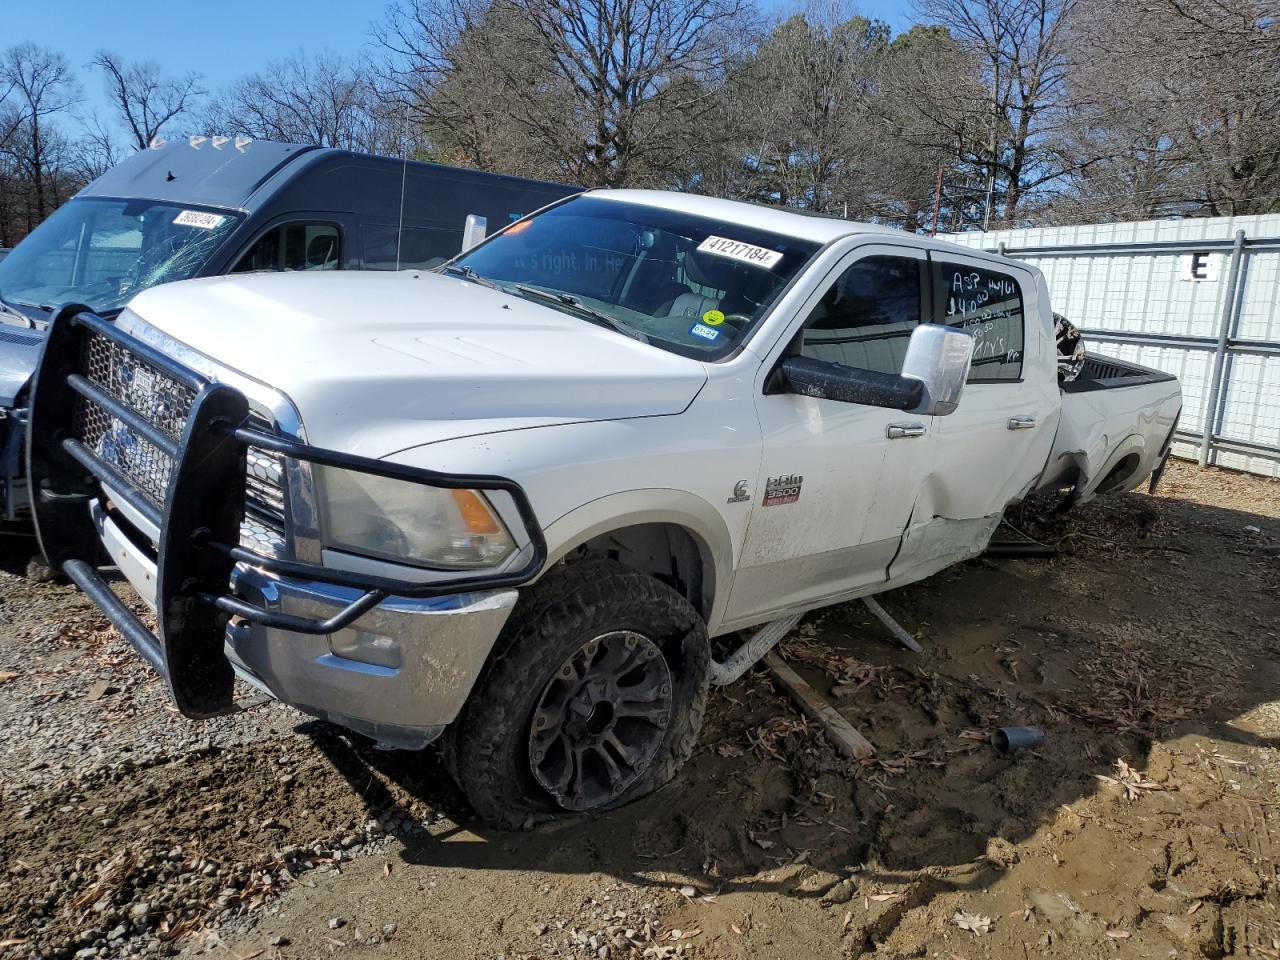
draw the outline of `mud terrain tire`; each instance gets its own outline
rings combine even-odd
[[[669,585],[610,561],[584,561],[555,569],[520,598],[459,718],[450,726],[444,746],[445,762],[481,818],[507,830],[571,812],[534,774],[533,720],[545,703],[545,691],[570,660],[607,635],[634,637],[626,647],[643,646],[664,677],[669,669],[669,709],[665,728],[654,740],[651,758],[621,793],[586,809],[609,809],[643,796],[668,783],[692,753],[702,726],[707,697],[710,651],[705,624],[695,609]],[[658,659],[648,642],[662,652]]]

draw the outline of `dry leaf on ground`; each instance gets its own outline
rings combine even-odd
[[[993,922],[990,917],[975,914],[964,911],[957,911],[952,918],[952,922],[962,929],[969,931],[977,935],[989,934]]]
[[[1099,780],[1119,786],[1123,789],[1126,800],[1135,801],[1146,791],[1160,791],[1166,789],[1161,785],[1149,779],[1139,771],[1128,765],[1122,757],[1116,761],[1115,766],[1117,773],[1115,777],[1098,774],[1094,774]]]

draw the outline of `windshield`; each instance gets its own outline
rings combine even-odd
[[[80,302],[101,313],[120,309],[135,294],[154,285],[193,277],[240,221],[240,215],[223,211],[200,210],[146,200],[79,198],[64,204],[0,262],[0,295],[10,304],[47,310],[69,302]]]
[[[788,282],[817,251],[819,244],[677,211],[586,196],[575,198],[511,227],[443,268],[454,275],[492,281],[508,292],[541,303],[591,322],[620,328],[623,332],[682,355],[713,361],[727,355],[744,341]]]

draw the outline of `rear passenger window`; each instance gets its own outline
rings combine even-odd
[[[340,264],[340,239],[338,229],[330,224],[292,223],[274,228],[259,238],[234,267],[232,273],[267,271],[330,270],[338,269]]]
[[[846,270],[826,292],[806,322],[801,352],[804,356],[833,363],[890,374],[900,374],[911,333],[921,320],[922,261],[892,256],[872,256],[858,261]]]
[[[458,254],[462,244],[462,229],[443,229],[408,226],[401,228],[394,224],[363,224],[362,230],[364,268],[369,270],[422,269],[431,268]]]
[[[936,262],[939,275],[936,300],[941,314],[937,322],[962,329],[971,334],[975,342],[969,382],[1016,381],[1021,378],[1024,343],[1024,309],[1020,286],[1014,277],[1003,272],[956,263]]]

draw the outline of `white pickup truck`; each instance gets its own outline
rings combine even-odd
[[[445,757],[479,814],[498,824],[619,804],[663,785],[693,751],[710,683],[733,680],[803,611],[911,583],[984,550],[1005,509],[1039,487],[1070,488],[1075,499],[1133,488],[1163,465],[1182,401],[1174,377],[1093,357],[1074,381],[1059,385],[1051,309],[1042,275],[1027,265],[887,229],[735,202],[662,192],[594,191],[560,202],[512,224],[435,272],[242,276],[177,283],[140,294],[113,325],[68,308],[54,322],[34,390],[29,460],[38,530],[48,560],[83,588],[166,679],[179,708],[194,719],[232,710],[236,674],[285,702],[396,747],[418,748],[444,734]],[[114,564],[158,614],[154,633],[117,597],[98,571]],[[711,639],[774,623],[719,663]]]

